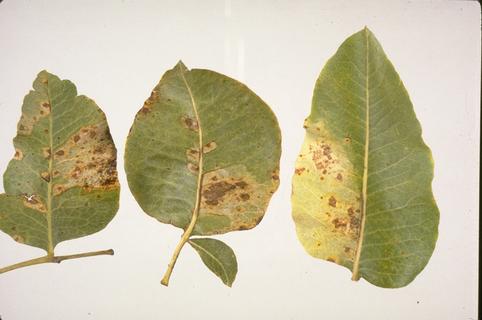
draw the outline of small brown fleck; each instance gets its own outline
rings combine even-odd
[[[240,195],[240,198],[244,201],[246,201],[250,199],[250,198],[249,194],[245,193],[244,193]]]
[[[90,130],[89,137],[93,139],[94,138],[95,138],[97,134],[95,130],[92,130],[91,132]]]
[[[344,251],[345,253],[349,253],[351,249],[352,248],[346,247],[344,247]]]
[[[16,149],[15,151],[14,158],[16,160],[22,160],[23,158],[23,153],[20,149]]]
[[[300,175],[305,171],[305,168],[303,167],[299,168],[296,168],[295,170],[295,174]]]
[[[336,177],[337,180],[342,181],[343,179],[342,175],[340,174],[342,173],[338,173]]]
[[[76,143],[80,140],[80,136],[79,135],[75,135],[73,139],[74,141],[74,143]]]
[[[17,242],[22,243],[26,242],[25,241],[24,238],[19,235],[16,234],[11,237]]]
[[[328,204],[333,207],[336,207],[337,200],[332,196],[331,196],[328,201]]]
[[[335,218],[332,222],[334,225],[336,229],[343,228],[345,228],[347,225],[347,221],[345,219],[339,218]]]
[[[247,183],[244,181],[238,181],[240,182],[236,182],[235,185],[240,188],[243,189],[247,186]]]
[[[346,143],[350,143],[351,142],[351,138],[349,137],[345,137],[344,140]]]
[[[330,262],[335,262],[335,258],[331,257],[326,258],[326,260]]]
[[[62,150],[59,150],[54,154],[58,156],[62,156],[66,153]]]

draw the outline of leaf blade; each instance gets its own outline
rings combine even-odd
[[[202,235],[218,234],[243,229],[249,229],[257,225],[263,216],[272,193],[278,188],[279,180],[277,173],[279,162],[281,137],[276,119],[267,105],[249,89],[235,80],[208,70],[188,70],[179,63],[174,69],[167,71],[136,117],[126,144],[125,167],[131,191],[144,211],[158,220],[185,229],[191,220],[197,192],[198,160],[199,149],[198,124],[192,110],[191,98],[185,87],[183,76],[192,88],[192,94],[199,107],[200,122],[203,126],[203,152],[204,167],[200,211],[193,234]],[[246,110],[242,117],[238,117],[237,109]],[[253,125],[251,117],[255,118],[256,130],[250,129]],[[256,192],[260,197],[253,196]]]
[[[15,157],[10,161],[4,176],[5,193],[0,199],[0,229],[15,238],[24,240],[23,243],[41,248],[52,254],[55,246],[60,242],[94,233],[102,229],[113,217],[118,210],[119,187],[116,168],[116,152],[104,114],[94,102],[85,96],[77,96],[77,91],[74,84],[67,80],[62,80],[46,71],[41,71],[33,83],[34,90],[28,93],[23,102],[22,115],[17,127],[18,131],[14,139]],[[45,228],[42,237],[34,228]],[[21,217],[31,216],[30,225]],[[12,202],[17,203],[16,207],[12,209]]]
[[[426,264],[433,251],[437,236],[438,212],[432,193],[433,164],[430,151],[421,138],[421,128],[407,93],[398,75],[373,34],[366,28],[348,38],[324,67],[315,87],[311,114],[306,121],[307,135],[296,165],[297,169],[293,179],[293,214],[299,238],[307,251],[315,257],[331,260],[352,270],[354,279],[361,276],[373,284],[383,287],[400,287],[409,284]],[[410,258],[402,259],[410,251]]]
[[[205,265],[217,276],[218,276],[225,285],[231,287],[235,279],[237,272],[237,261],[234,252],[230,247],[220,240],[208,238],[195,238],[188,241],[191,246],[197,251]]]

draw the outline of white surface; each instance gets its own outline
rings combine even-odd
[[[0,275],[0,317],[4,320],[37,319],[59,320],[96,319],[462,319],[476,319],[477,300],[479,105],[480,67],[480,7],[476,2],[462,1],[420,2],[352,1],[34,1],[6,0],[0,3],[0,172],[4,170],[14,152],[11,141],[15,134],[22,101],[37,73],[43,68],[75,83],[79,92],[93,98],[106,113],[119,153],[119,169],[122,188],[120,212],[105,230],[92,236],[59,244],[58,254],[115,248],[115,256],[68,261],[60,265],[40,265]],[[297,240],[290,210],[290,183],[294,162],[304,137],[303,121],[309,112],[313,87],[321,68],[346,37],[366,26],[374,32],[405,83],[424,131],[423,137],[432,150],[436,166],[433,188],[441,213],[438,243],[433,256],[426,268],[409,287],[393,290],[377,288],[364,281],[352,282],[348,270],[334,264],[315,259],[306,254]],[[234,249],[238,257],[239,273],[232,289],[225,287],[203,264],[189,246],[183,250],[168,288],[158,284],[181,233],[179,229],[161,224],[142,213],[128,189],[123,168],[124,142],[134,116],[164,72],[181,59],[190,68],[208,68],[228,75],[244,82],[270,105],[278,117],[283,135],[283,148],[280,189],[274,196],[264,220],[255,230],[228,234],[220,237]],[[0,266],[42,255],[41,250],[18,244],[2,233],[0,237]]]

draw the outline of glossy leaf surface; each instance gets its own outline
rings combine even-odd
[[[437,237],[439,213],[432,194],[433,164],[430,150],[422,140],[420,126],[407,93],[397,73],[376,38],[367,28],[348,38],[324,67],[315,86],[311,114],[305,121],[306,135],[297,163],[293,183],[292,208],[299,239],[307,251],[315,257],[328,260],[344,266],[353,271],[353,279],[357,280],[362,277],[379,287],[401,287],[411,282],[427,263],[433,251]]]

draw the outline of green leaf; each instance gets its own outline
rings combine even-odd
[[[235,255],[232,249],[227,245],[221,241],[215,239],[205,238],[198,238],[194,239],[190,239],[189,244],[197,251],[205,265],[228,286],[231,287],[235,279],[237,271],[237,263]]]
[[[428,262],[436,244],[439,213],[432,194],[433,162],[430,151],[422,139],[420,126],[407,93],[396,71],[373,34],[366,28],[347,39],[322,70],[315,87],[311,113],[305,122],[306,136],[297,162],[293,183],[292,208],[299,239],[309,254],[344,266],[353,272],[353,281],[362,277],[374,285],[391,288],[404,286],[410,283]]]
[[[63,80],[45,71],[41,71],[32,85],[34,90],[29,92],[24,100],[17,135],[14,139],[15,155],[9,164],[4,176],[4,184],[5,194],[0,194],[0,228],[18,242],[37,247],[47,251],[48,262],[60,262],[58,258],[53,256],[55,246],[60,242],[89,235],[103,229],[114,216],[118,209],[119,189],[116,167],[116,149],[112,140],[104,114],[92,100],[84,96],[78,96],[74,84],[67,80]]]
[[[130,189],[144,211],[161,222],[171,224],[185,230],[179,250],[191,235],[209,235],[253,228],[262,220],[269,201],[279,184],[280,132],[276,118],[268,106],[256,95],[244,85],[230,78],[212,71],[196,69],[188,70],[181,62],[164,75],[136,117],[126,144],[125,168]],[[172,257],[175,262],[178,251]]]

